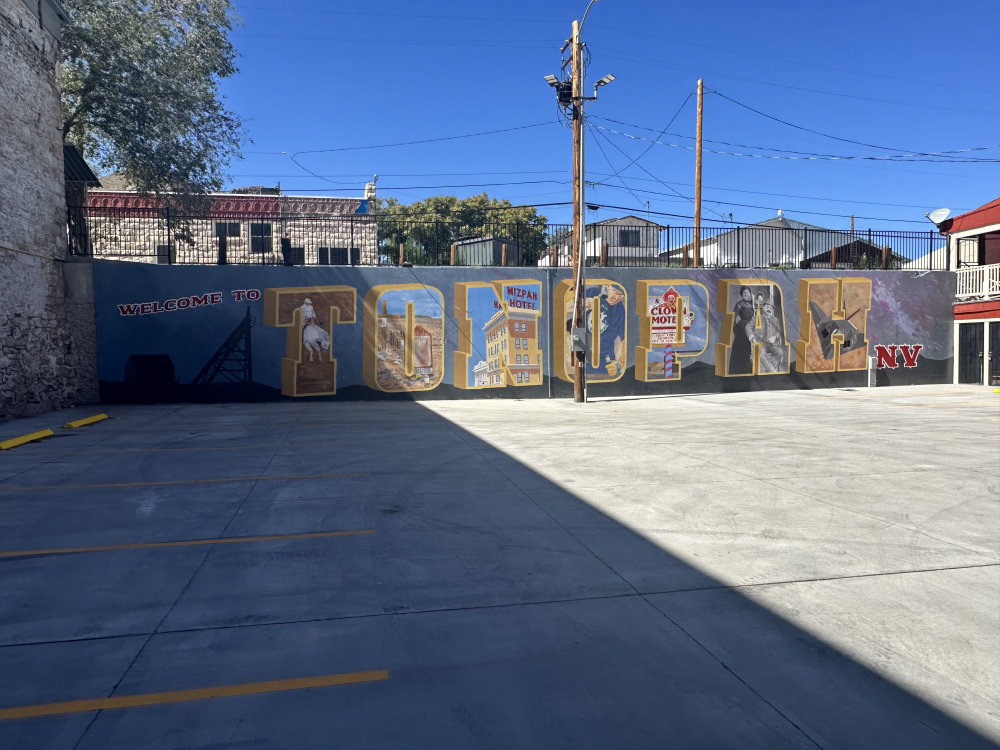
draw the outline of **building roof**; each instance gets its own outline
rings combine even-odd
[[[656,222],[632,215],[628,215],[623,217],[599,221],[586,224],[588,228],[597,226],[616,225],[630,227],[648,227],[665,228]]]
[[[993,201],[973,210],[942,222],[940,230],[951,234],[980,228],[1000,224],[1000,197]]]
[[[723,265],[741,262],[744,255],[752,256],[766,250],[768,263],[787,263],[813,259],[819,256],[829,255],[833,248],[838,248],[859,240],[859,235],[792,220],[780,214],[771,219],[712,235],[703,235],[701,241],[701,251],[703,259],[711,258],[712,263]],[[660,254],[670,257],[677,257],[683,254],[685,247],[691,247],[690,241],[672,247]],[[779,232],[766,230],[786,230]]]
[[[64,144],[63,148],[64,162],[64,178],[65,182],[70,182],[83,183],[90,186],[100,186],[101,184],[97,177],[87,164],[76,147],[69,144]]]

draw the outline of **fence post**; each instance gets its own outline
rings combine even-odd
[[[168,264],[173,264],[173,245],[171,237],[171,220],[170,209],[168,205],[165,210],[166,216],[167,243],[168,251]]]
[[[456,244],[451,244],[450,249],[450,265],[455,266]]]
[[[882,270],[888,270],[889,254],[889,246],[882,246],[882,261],[881,266]]]
[[[503,243],[501,249],[501,266],[507,266],[507,251],[508,247],[506,243]]]
[[[831,270],[836,270],[837,248],[835,247],[831,249],[830,266]]]
[[[399,265],[402,266],[404,262],[404,249],[405,243],[400,241],[399,246]]]

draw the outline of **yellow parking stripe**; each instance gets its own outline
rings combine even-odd
[[[68,422],[63,425],[66,428],[71,429],[91,424],[103,420],[108,419],[108,415],[102,413],[89,417]]]
[[[0,492],[56,490],[141,487],[152,486],[184,485],[210,483],[312,479],[359,477],[368,476],[370,473],[337,473],[335,474],[255,476],[246,477],[212,478],[189,480],[167,480],[146,482],[90,484],[82,485],[53,485],[8,487],[0,486]]]
[[[295,540],[373,534],[373,529],[313,532],[292,534],[253,536],[146,543],[136,543],[85,547],[44,549],[0,552],[0,558],[98,552],[132,549],[144,549],[257,542],[287,540]]]
[[[53,431],[49,429],[43,430],[13,438],[4,441],[0,441],[0,450],[6,450],[37,440],[54,435]]]
[[[326,675],[311,677],[229,685],[187,690],[141,694],[107,698],[32,705],[0,709],[0,721],[6,720],[71,713],[138,707],[172,703],[230,697],[388,680],[389,674],[384,669],[358,672]]]

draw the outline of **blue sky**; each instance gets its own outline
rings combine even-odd
[[[692,224],[696,81],[705,79],[703,219],[751,223],[773,217],[779,208],[790,218],[834,228],[848,228],[852,213],[859,228],[930,229],[924,213],[940,207],[969,210],[1000,196],[1000,162],[957,163],[856,158],[1000,146],[1000,11],[993,0],[917,0],[753,3],[715,0],[684,4],[645,0],[601,0],[593,5],[582,34],[592,58],[586,73],[587,88],[607,72],[617,77],[586,110],[587,202],[610,207],[588,212],[588,222],[632,213],[678,227]],[[405,3],[389,0],[374,4],[235,0],[243,25],[232,34],[242,72],[221,86],[229,107],[244,118],[249,137],[242,160],[231,163],[230,185],[276,185],[296,194],[357,196],[376,173],[379,195],[407,203],[440,194],[466,196],[484,192],[522,205],[570,202],[571,135],[542,76],[560,71],[561,47],[588,0]],[[571,221],[569,205],[540,206],[553,224]],[[1000,160],[1000,147],[944,157]],[[794,159],[812,154],[854,159]]]

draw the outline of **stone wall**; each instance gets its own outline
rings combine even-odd
[[[64,273],[66,240],[64,184],[59,93],[56,75],[58,48],[54,38],[40,26],[39,18],[20,0],[0,0],[0,119],[0,297],[0,420],[97,400],[96,355],[91,284],[87,284],[88,264]],[[67,300],[67,285],[74,294]]]

